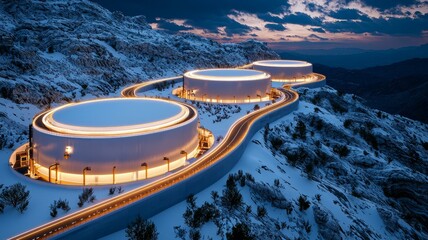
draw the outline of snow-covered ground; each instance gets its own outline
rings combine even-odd
[[[223,212],[221,216],[223,232],[219,235],[217,226],[212,222],[207,223],[198,229],[204,239],[224,239],[226,234],[236,222],[246,222],[257,239],[282,238],[320,239],[324,238],[337,239],[402,239],[414,235],[414,228],[400,218],[389,205],[385,203],[385,196],[379,191],[377,183],[374,179],[382,177],[384,169],[407,169],[399,162],[394,162],[391,167],[386,166],[375,170],[352,163],[362,155],[386,165],[385,160],[392,153],[383,151],[379,144],[380,154],[375,150],[365,146],[364,140],[350,133],[355,142],[348,145],[351,150],[350,155],[336,162],[330,158],[325,168],[316,164],[312,174],[301,163],[291,164],[283,154],[274,150],[269,142],[264,140],[264,132],[262,128],[254,137],[236,166],[229,172],[234,175],[240,170],[253,176],[256,184],[260,184],[274,191],[278,191],[292,206],[292,210],[289,214],[283,209],[274,206],[268,201],[262,201],[247,183],[245,187],[238,187],[244,199],[244,204],[251,207],[253,213],[244,215],[239,211],[225,213],[220,204],[215,205]],[[309,152],[317,149],[312,142],[320,141],[322,145],[339,141],[342,136],[330,137],[321,131],[312,133],[309,141],[292,140],[288,134],[278,135],[278,129],[296,126],[300,118],[306,123],[307,131],[311,132],[313,127],[318,127],[317,124],[309,125],[305,118],[318,117],[323,120],[324,128],[330,129],[328,124],[348,134],[348,129],[344,127],[344,120],[349,119],[356,121],[370,117],[367,122],[379,122],[373,115],[375,111],[367,108],[356,101],[349,94],[343,97],[348,103],[348,114],[335,113],[328,103],[313,104],[311,98],[316,96],[316,90],[311,90],[300,104],[298,110],[269,125],[272,136],[281,136],[286,138],[282,148],[291,150],[302,146]],[[380,124],[372,130],[381,134],[393,132],[395,136],[401,139],[402,144],[407,144],[406,136],[410,131],[418,141],[427,142],[427,126],[423,124],[400,117],[382,113]],[[177,237],[173,227],[179,226],[189,233],[191,229],[185,224],[183,215],[188,204],[184,201],[150,218],[155,224],[159,233],[159,239],[171,239]],[[205,202],[213,202],[211,192],[216,191],[221,195],[226,183],[228,176],[224,177],[203,191],[195,195],[197,206],[201,206]],[[300,212],[297,199],[301,196],[306,196],[311,206],[306,210]],[[348,186],[349,179],[358,185],[360,176],[367,185],[363,190]],[[124,229],[102,239],[126,239]],[[263,218],[256,216],[257,206],[264,206],[268,214]],[[337,95],[335,90],[327,88],[322,90],[322,94],[332,94],[333,99]],[[403,130],[393,125],[402,122],[408,122],[408,126]],[[330,147],[325,145],[321,150],[334,154]],[[341,168],[345,169],[343,173],[336,172]],[[426,162],[426,154],[420,152]],[[427,182],[426,175],[420,181]],[[279,179],[279,187],[275,183],[275,179]],[[330,169],[334,169],[332,179]],[[382,216],[387,211],[390,215]],[[190,238],[186,233],[186,239]],[[368,152],[363,154],[363,150]]]
[[[6,186],[19,182],[25,185],[30,192],[30,203],[28,208],[22,215],[16,210],[9,207],[5,208],[4,213],[0,215],[0,221],[2,225],[0,233],[0,239],[10,237],[50,221],[54,219],[49,214],[49,207],[54,200],[65,199],[69,201],[71,209],[69,213],[79,210],[77,204],[78,200],[78,196],[82,191],[82,187],[56,185],[31,179],[17,173],[11,169],[8,162],[12,152],[12,149],[4,149],[0,151],[0,158],[2,163],[0,166],[0,176],[2,176],[0,183]],[[231,125],[238,119],[254,109],[254,104],[241,104],[232,107],[233,112],[227,110],[229,105],[222,106],[218,111],[222,113],[227,112],[227,118],[216,123],[217,114],[205,110],[199,111],[200,116],[201,125],[213,132],[214,137],[224,136]],[[32,105],[20,105],[14,104],[9,101],[1,99],[7,103],[0,105],[0,111],[2,106],[5,112],[11,113],[12,117],[23,118],[27,123],[32,119],[32,115],[40,111]],[[186,101],[172,95],[172,85],[162,91],[153,90],[145,92],[141,94],[150,97],[169,97],[181,101]],[[95,203],[112,196],[108,195],[110,186],[96,186],[93,191],[96,198]],[[157,177],[148,181],[144,181],[121,185],[125,192],[127,191],[157,179]],[[16,132],[15,137],[20,140],[15,145],[16,148],[26,141],[26,136]],[[120,91],[117,91],[109,95],[109,97],[116,97],[120,95]],[[93,99],[93,96],[87,95],[83,99]],[[65,214],[60,210],[57,219]],[[10,221],[10,219],[15,219],[21,223],[16,225],[16,221]],[[241,111],[235,111],[239,105]],[[21,111],[24,107],[26,111]],[[217,145],[217,140],[214,145]],[[84,206],[89,206],[89,203]]]
[[[368,163],[373,160],[385,165],[389,153],[372,149],[359,136],[352,136],[354,143],[348,145],[352,153],[341,166],[331,163],[325,169],[320,167],[309,177],[305,166],[289,164],[281,149],[288,151],[304,147],[309,153],[317,142],[321,142],[321,149],[329,154],[336,154],[328,145],[341,140],[327,137],[327,132],[311,130],[317,127],[317,121],[322,121],[325,128],[334,133],[338,130],[346,135],[354,135],[344,124],[345,120],[373,122],[373,134],[394,139],[404,145],[409,145],[409,138],[422,142],[428,142],[426,125],[397,116],[381,113],[382,120],[374,120],[379,113],[367,108],[348,95],[343,96],[340,101],[346,101],[349,113],[334,112],[330,102],[337,97],[335,90],[326,87],[319,92],[327,99],[316,100],[317,90],[300,90],[303,95],[298,110],[270,125],[271,135],[280,137],[284,140],[282,148],[274,150],[269,142],[264,139],[263,128],[255,135],[239,162],[230,173],[236,173],[240,170],[254,176],[255,183],[279,191],[292,206],[293,210],[288,215],[285,210],[274,207],[268,202],[260,200],[249,186],[239,187],[246,205],[251,206],[252,212],[249,216],[222,213],[224,224],[221,235],[217,235],[218,227],[210,221],[199,229],[203,236],[221,240],[227,231],[243,217],[249,218],[245,221],[250,225],[255,234],[263,234],[267,231],[274,231],[277,237],[298,237],[314,239],[319,238],[325,230],[325,225],[320,229],[316,219],[327,215],[329,227],[337,230],[337,237],[348,238],[356,238],[367,237],[377,239],[388,239],[406,236],[414,230],[404,221],[399,219],[395,222],[401,231],[393,233],[379,214],[379,208],[385,208],[387,212],[391,212],[391,208],[381,204],[385,197],[377,192],[379,188],[372,184],[361,198],[361,188],[349,188],[347,181],[331,178],[330,167],[335,175],[341,168],[350,174],[351,180],[355,178],[352,174],[364,170],[351,165],[359,161]],[[30,191],[30,204],[27,211],[22,214],[8,206],[0,217],[2,224],[1,238],[9,237],[52,220],[49,214],[49,205],[60,198],[70,201],[71,212],[79,210],[77,206],[78,196],[82,192],[82,187],[63,186],[55,185],[29,179],[13,171],[7,163],[11,153],[11,149],[2,149],[0,153],[3,162],[0,166],[1,183],[7,186],[17,182],[23,183]],[[212,131],[215,137],[224,136],[230,125],[249,111],[253,110],[255,104],[227,105],[217,106],[213,104],[194,103],[198,108],[202,125]],[[188,231],[182,216],[187,207],[184,201],[151,218],[158,230],[160,239],[170,239],[175,237],[174,226],[180,226]],[[222,193],[227,177],[225,177],[196,195],[198,207],[205,201],[211,202],[211,191]],[[305,121],[311,134],[310,140],[303,141],[291,139],[290,129],[296,126],[300,118]],[[172,89],[178,88],[179,82],[160,91],[156,90],[147,91],[139,95],[153,97],[167,97],[181,101],[186,101],[171,95]],[[109,197],[108,192],[109,186],[94,187],[97,202]],[[297,203],[300,195],[306,196],[311,205],[306,211],[299,211]],[[105,239],[125,239],[125,230],[106,236]],[[268,216],[261,218],[256,216],[257,206],[265,206]],[[385,171],[404,168],[402,163],[395,162],[386,166]],[[125,192],[145,182],[122,185]],[[26,118],[9,110],[15,118]],[[379,169],[377,178],[381,178],[383,169]],[[21,108],[11,105],[18,114]],[[279,186],[274,186],[275,179],[279,179]],[[426,176],[421,176],[422,182],[426,181]],[[64,216],[63,212],[59,211],[59,217]],[[421,153],[422,159],[426,161],[425,155]],[[282,226],[273,230],[272,226]],[[314,117],[321,120],[309,120]],[[367,195],[372,195],[374,199],[370,199]],[[4,109],[9,106],[3,103]],[[18,141],[23,143],[24,137]],[[367,156],[365,161],[361,155]],[[119,94],[118,91],[110,96]]]

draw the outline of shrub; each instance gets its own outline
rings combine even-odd
[[[247,205],[246,209],[246,213],[249,214],[252,212],[252,209],[250,205]]]
[[[260,106],[257,104],[255,104],[253,110],[255,111],[260,109]]]
[[[265,144],[266,142],[267,144],[267,141],[269,134],[270,131],[269,124],[266,124],[264,128],[263,136]]]
[[[109,190],[109,195],[113,195],[115,193],[116,189],[116,187],[110,187]]]
[[[56,217],[58,212],[57,209],[57,203],[55,200],[54,203],[50,205],[50,216],[52,217]]]
[[[343,122],[343,126],[348,129],[349,129],[352,124],[352,120],[351,119],[347,119]]]
[[[180,226],[174,226],[175,239],[176,238],[180,238],[178,239],[184,240],[186,239],[186,235],[187,231],[183,228]]]
[[[378,143],[376,138],[374,134],[369,130],[363,129],[365,128],[360,128],[358,132],[363,139],[370,145],[375,149],[377,150],[378,148]]]
[[[297,137],[303,140],[306,140],[306,126],[304,122],[300,120],[299,120],[295,128],[295,133]]]
[[[275,179],[274,181],[274,185],[277,187],[281,186],[280,185],[280,180],[279,179]]]
[[[84,188],[82,192],[78,197],[79,199],[78,206],[81,207],[83,206],[85,202],[93,202],[95,200],[95,196],[93,194],[93,188]]]
[[[57,208],[59,208],[66,212],[68,212],[70,210],[69,203],[67,200],[63,200],[59,199],[57,203]]]
[[[158,233],[155,224],[149,220],[147,220],[140,217],[142,216],[137,216],[137,218],[127,226],[126,233],[126,237],[131,240],[142,240],[140,239],[149,240],[156,240],[158,237]]]
[[[250,228],[247,224],[243,223],[238,223],[232,227],[232,231],[227,233],[226,234],[226,238],[229,240],[251,240],[256,239],[254,235],[251,233],[251,229]]]
[[[214,203],[215,202],[216,203],[219,199],[219,195],[217,191],[212,191],[211,193],[211,197]]]
[[[300,195],[298,199],[298,204],[300,212],[301,211],[307,210],[310,206],[310,202],[307,200],[306,196],[302,195]]]
[[[285,142],[282,139],[282,138],[275,136],[271,136],[269,139],[269,140],[271,144],[274,149],[275,150],[279,150],[283,144]]]
[[[257,206],[257,216],[261,218],[265,217],[267,212],[266,208],[263,206]]]
[[[350,152],[349,148],[345,145],[337,145],[333,147],[333,151],[339,155],[340,157],[344,157],[348,156]]]
[[[297,150],[297,151],[292,152],[290,151],[285,151],[281,152],[287,157],[288,163],[289,161],[292,166],[295,166],[298,162],[302,162],[308,157],[308,153],[306,151],[303,147],[299,147]]]
[[[331,105],[334,112],[340,113],[344,113],[348,111],[348,110],[337,102],[330,99],[330,105]]]
[[[201,235],[201,234],[199,230],[191,229],[189,232],[189,238],[192,240],[200,240],[202,236]]]
[[[311,232],[311,226],[309,222],[310,221],[304,221],[303,224],[303,226],[306,232],[309,233]]]
[[[242,196],[240,192],[238,191],[233,175],[229,175],[228,179],[226,183],[226,187],[223,191],[223,196],[222,194],[221,201],[222,205],[230,210],[232,209],[236,209],[238,207],[242,205]]]
[[[21,213],[22,213],[26,210],[29,203],[29,197],[30,191],[26,190],[26,186],[20,183],[17,183],[10,186],[3,188],[0,194],[0,201],[2,205],[2,208],[0,205],[1,212],[3,211],[4,207],[4,206],[9,205],[13,207],[19,211]]]

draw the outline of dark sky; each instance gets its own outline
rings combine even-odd
[[[120,11],[127,15],[145,15],[153,28],[158,28],[172,33],[183,32],[191,32],[220,41],[240,41],[250,38],[268,42],[275,48],[320,48],[345,47],[375,49],[382,49],[424,44],[428,42],[428,0],[361,0],[357,1],[343,0],[227,0],[152,0],[148,1],[128,0],[92,0],[113,11]]]

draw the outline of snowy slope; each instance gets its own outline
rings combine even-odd
[[[187,70],[199,68],[237,66],[261,59],[279,57],[262,42],[251,41],[235,44],[220,44],[212,40],[189,34],[171,35],[161,31],[152,30],[145,20],[144,16],[127,17],[118,12],[113,13],[92,2],[73,0],[67,1],[57,0],[49,1],[23,0],[21,1],[3,1],[0,5],[0,83],[0,98],[10,100],[7,107],[11,110],[2,111],[5,115],[22,114],[12,110],[32,104],[41,110],[55,104],[78,100],[87,96],[104,96],[116,91],[126,85],[155,78],[180,75]],[[35,111],[29,111],[25,116],[25,121],[19,121],[26,129]],[[6,138],[0,143],[0,148],[13,146],[15,139]],[[7,128],[14,128],[12,123],[0,128],[2,134],[7,135]],[[13,39],[10,43],[1,39]]]
[[[220,202],[215,203],[221,213],[217,220],[220,224],[211,221],[198,228],[193,229],[186,225],[183,218],[187,205],[185,201],[174,206],[151,218],[156,225],[159,233],[159,239],[171,239],[175,237],[174,227],[179,226],[186,231],[185,239],[190,239],[190,232],[199,231],[204,239],[224,239],[235,223],[244,222],[251,227],[251,231],[257,239],[412,239],[416,238],[423,239],[427,237],[426,224],[428,179],[427,175],[428,153],[422,144],[428,142],[428,126],[419,122],[377,111],[366,107],[355,96],[338,94],[334,89],[326,87],[319,90],[300,90],[302,100],[297,111],[271,124],[266,134],[263,128],[253,138],[242,158],[230,173],[236,175],[238,188],[243,197],[244,205],[236,210],[228,212]],[[211,192],[215,191],[222,195],[228,175],[195,196],[198,208],[205,202],[213,203]],[[368,130],[378,142],[377,149],[373,148],[373,140],[368,137],[363,138],[357,130],[360,126]],[[306,196],[311,206],[306,210],[299,211],[298,200],[300,196]],[[254,183],[246,178],[244,187],[239,185],[241,181],[237,174],[240,170],[254,177]],[[298,132],[293,139],[299,120],[305,125],[305,140]],[[125,229],[104,238],[105,239],[125,239]],[[264,206],[267,211],[266,217],[257,216],[257,206]],[[346,156],[338,149],[337,145],[346,145],[349,151]],[[302,150],[294,161],[291,153],[295,153]],[[247,206],[251,206],[251,213],[246,212]],[[279,145],[275,138],[283,139]],[[415,155],[413,149],[417,154],[417,160],[413,159]],[[275,179],[279,179],[279,185],[275,184]],[[293,209],[287,214],[287,208]]]

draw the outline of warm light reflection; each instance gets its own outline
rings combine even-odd
[[[326,79],[326,78],[324,75],[316,73],[312,73],[312,74],[304,76],[299,78],[281,79],[272,79],[273,82],[283,82],[287,84],[306,84],[308,83],[322,81]]]
[[[42,123],[49,129],[61,133],[92,136],[95,135],[109,136],[110,135],[119,135],[137,133],[141,133],[160,129],[172,126],[181,122],[185,120],[189,115],[189,109],[186,107],[174,102],[160,99],[150,99],[146,98],[142,99],[134,99],[132,100],[153,101],[160,101],[167,102],[176,106],[180,107],[180,112],[174,116],[163,120],[155,121],[148,123],[132,125],[123,126],[103,127],[92,127],[78,126],[60,123],[56,121],[53,117],[54,113],[68,107],[83,104],[94,102],[107,101],[115,101],[120,99],[108,99],[94,100],[87,101],[80,103],[72,103],[53,109],[43,116]],[[51,132],[38,128],[38,130],[45,132]],[[33,126],[37,127],[37,124],[33,123]],[[143,108],[138,110],[144,110]],[[125,99],[121,99],[121,101]]]
[[[82,185],[83,181],[83,174],[78,174],[69,173],[58,171],[58,179],[55,179],[55,171],[51,169],[51,181],[59,184],[70,185]],[[140,170],[124,173],[115,173],[114,180],[115,184],[129,182],[146,179],[146,173],[145,168],[137,167],[135,168]],[[104,185],[113,183],[113,174],[88,174],[89,172],[85,174],[85,185]],[[150,168],[149,165],[147,173],[148,178],[152,178],[167,173],[167,165],[165,164],[159,166]],[[187,157],[183,156],[174,161],[170,161],[170,170],[174,170],[186,165],[187,165],[186,158]],[[37,173],[42,179],[47,180],[49,175],[49,169],[36,163],[35,166]],[[188,153],[188,159],[192,158],[198,154],[200,148],[195,148],[194,150]],[[93,171],[97,166],[92,166]],[[117,167],[117,171],[119,171],[120,167]]]
[[[243,97],[231,99],[213,98],[208,98],[205,94],[200,97],[197,97],[192,91],[188,94],[187,92],[183,94],[182,87],[173,90],[173,95],[182,98],[194,101],[211,103],[230,104],[239,103],[237,104],[248,103],[253,103],[266,102],[272,100],[270,96],[266,94],[266,95],[261,97],[259,96],[254,96],[249,98],[247,97]]]
[[[265,60],[263,61],[257,61],[253,63],[253,67],[255,65],[273,67],[284,67],[288,68],[299,67],[307,67],[312,66],[312,64],[308,62],[304,61],[294,60]]]
[[[195,78],[201,80],[229,81],[248,81],[265,79],[271,76],[267,73],[255,70],[241,69],[208,69],[206,70],[196,70],[190,71],[185,73],[184,76],[190,78]]]

